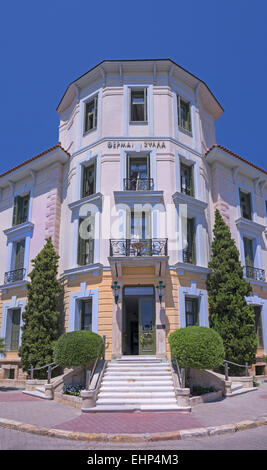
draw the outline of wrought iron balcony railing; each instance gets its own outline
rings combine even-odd
[[[124,178],[123,182],[124,186],[124,190],[131,190],[135,191],[144,190],[153,190],[154,188],[154,180],[151,178],[136,178],[138,179],[130,178]]]
[[[184,251],[183,252],[183,262],[186,263],[192,264],[196,264],[195,257],[195,252],[193,248],[193,247],[182,250]]]
[[[244,266],[244,273],[247,278],[259,281],[265,281],[265,270],[258,268],[257,268],[250,266]]]
[[[191,187],[192,186],[182,186],[181,189],[181,193],[193,197],[193,191]]]
[[[26,270],[25,268],[21,268],[11,271],[7,272],[6,271],[4,280],[5,284],[7,284],[17,282],[25,279]]]
[[[129,257],[160,256],[167,256],[168,252],[168,239],[159,239],[154,238],[150,239],[110,239],[110,256],[112,257],[116,256]]]

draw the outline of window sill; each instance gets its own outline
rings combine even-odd
[[[91,132],[97,131],[97,127],[95,127],[93,128],[83,132],[83,137],[88,136],[86,135],[93,133]]]
[[[190,137],[193,137],[192,131],[189,131],[184,128],[180,126],[178,126],[178,130],[184,133],[185,134]]]
[[[130,120],[129,125],[148,125],[148,121],[131,121]]]
[[[103,199],[102,193],[98,192],[89,196],[82,198],[77,201],[73,202],[67,205],[72,212],[75,211],[78,213],[81,207],[86,204],[92,204],[96,205],[99,209],[100,210],[102,206],[102,197]]]
[[[24,238],[23,237],[31,236],[33,232],[34,226],[34,224],[28,221],[18,225],[12,227],[3,231],[4,233],[7,237],[8,241],[14,241],[20,237]]]

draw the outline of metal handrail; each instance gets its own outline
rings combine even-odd
[[[86,382],[86,390],[88,390],[92,381],[93,377],[95,373],[96,368],[100,359],[100,358],[98,355],[95,361],[95,362],[91,371],[88,371],[88,374]],[[103,335],[103,359],[105,362],[105,357],[106,339],[106,335]],[[98,383],[98,380],[97,381]]]
[[[34,379],[33,374],[35,370],[41,370],[47,368],[48,368],[47,372],[48,376],[48,380],[47,381],[49,385],[51,381],[51,376],[52,370],[53,370],[58,367],[59,367],[59,364],[57,364],[54,362],[47,364],[43,366],[37,368],[33,368],[32,364],[31,366],[28,370],[30,371],[31,375],[31,380],[33,380]]]
[[[185,369],[183,368],[180,369],[177,359],[174,362],[174,359],[170,359],[172,360],[173,368],[173,369],[176,373],[178,378],[179,386],[180,388],[184,388],[185,386],[184,380],[185,378]]]
[[[246,363],[242,365],[237,363],[225,360],[224,361],[222,364],[222,365],[225,369],[225,380],[228,381],[229,379],[229,365],[227,364],[231,364],[234,365],[238,367],[242,367],[246,369],[246,376],[249,376],[248,369],[249,367],[247,361]]]

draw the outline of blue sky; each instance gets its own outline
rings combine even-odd
[[[58,143],[58,118],[56,108],[68,84],[98,63],[106,59],[170,58],[206,82],[225,110],[224,115],[216,122],[217,142],[267,170],[265,141],[267,121],[267,83],[266,79],[267,65],[267,0],[257,0],[253,2],[246,0],[194,0],[136,1],[119,0],[95,2],[87,0],[48,0],[44,2],[29,0],[1,2],[0,17],[0,50],[1,54],[0,95],[1,102],[0,125],[1,148],[0,173]]]

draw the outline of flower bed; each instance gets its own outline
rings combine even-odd
[[[80,385],[64,385],[63,390],[63,394],[68,395],[79,397],[81,396],[80,393],[83,388],[84,390],[84,386]]]

